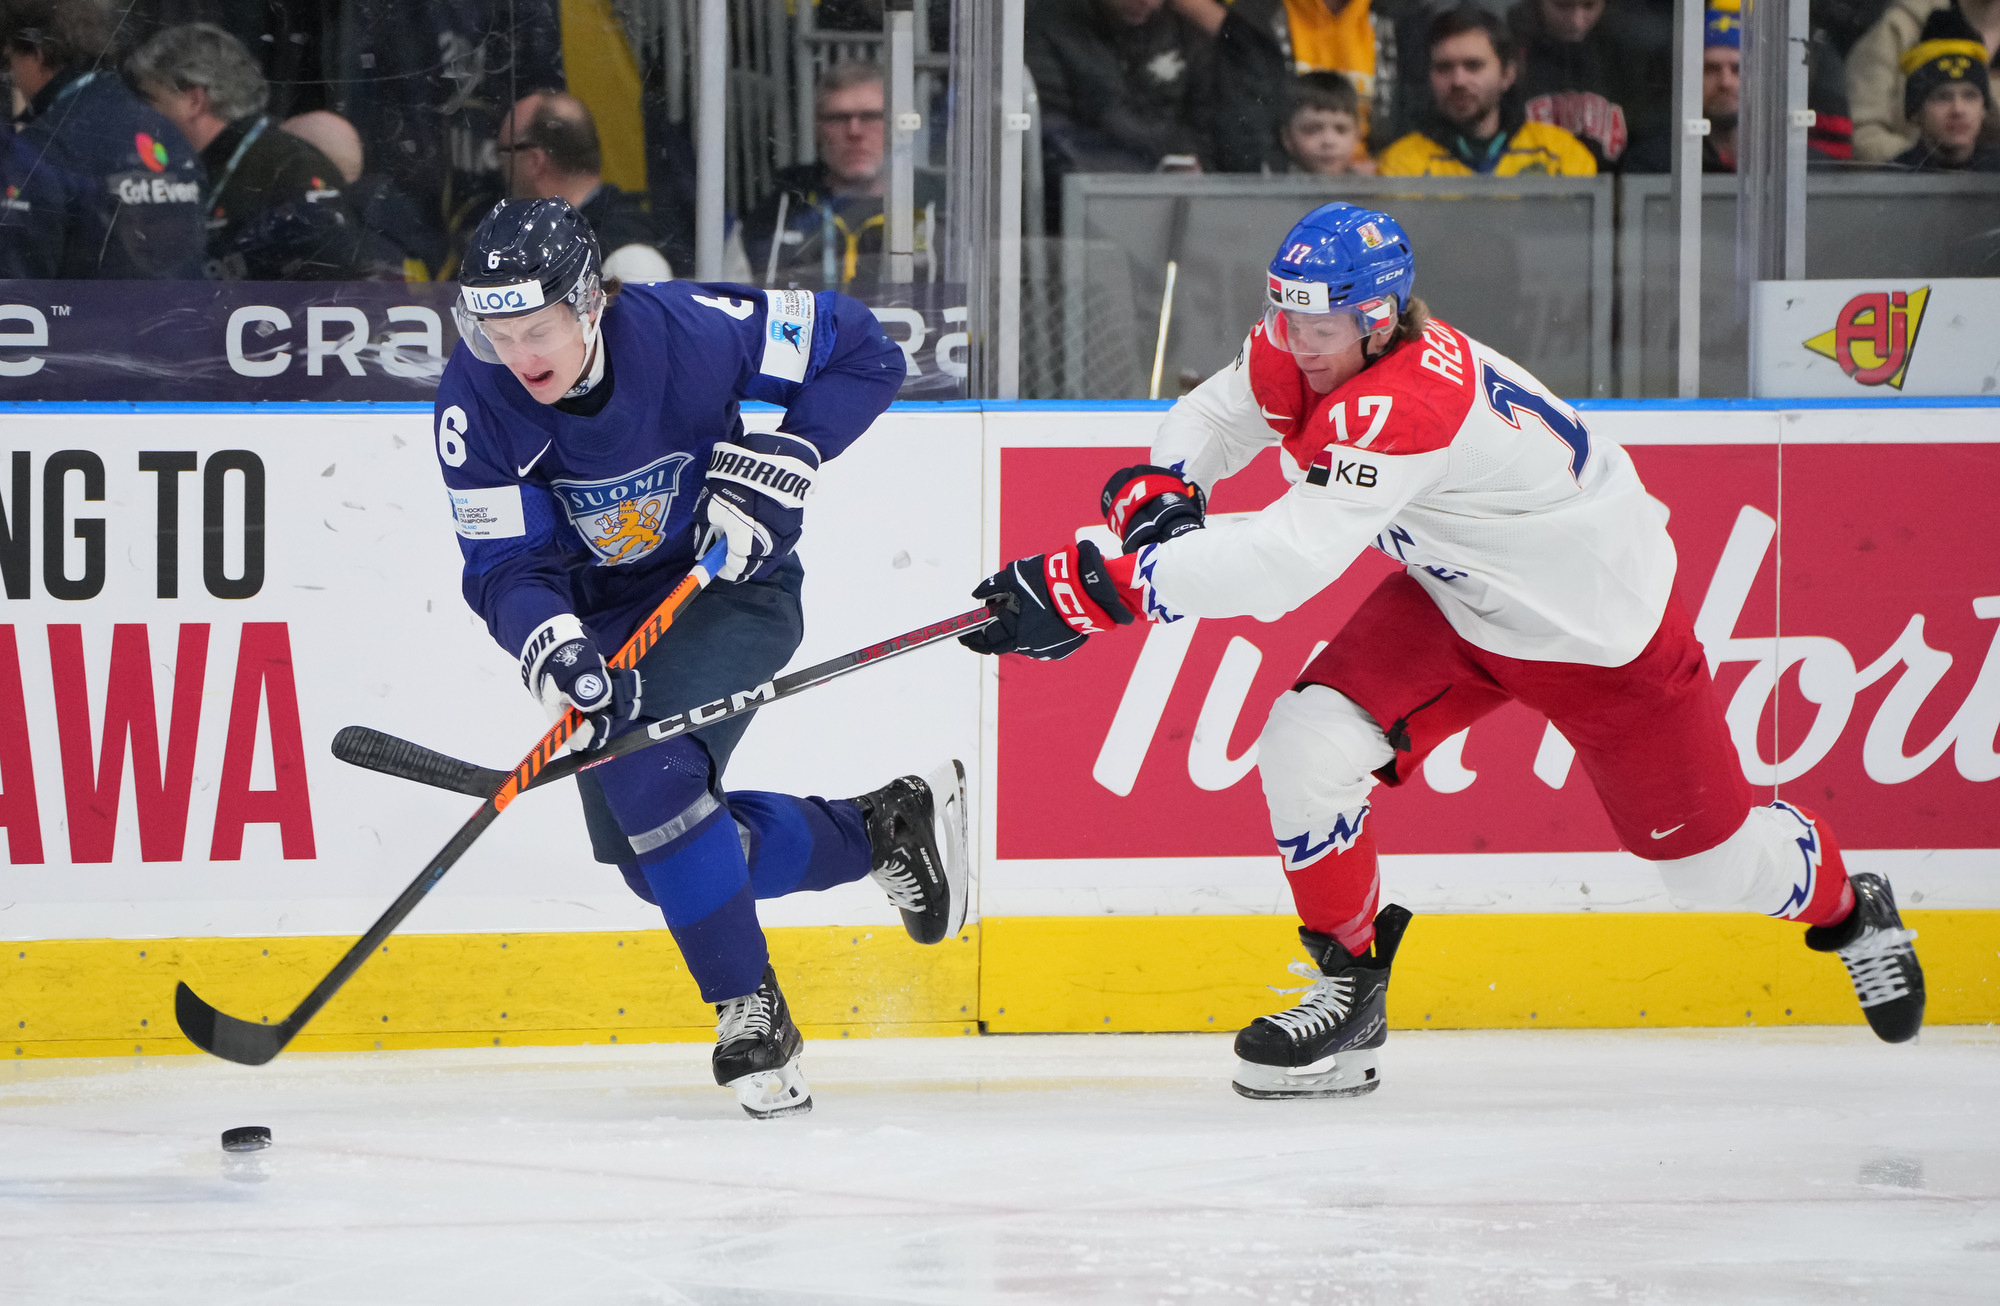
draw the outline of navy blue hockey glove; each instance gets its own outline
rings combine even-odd
[[[1186,480],[1176,470],[1150,465],[1136,465],[1114,473],[1103,490],[1100,507],[1111,530],[1121,539],[1123,553],[1131,554],[1148,545],[1160,543],[1204,526],[1205,498],[1200,487]]]
[[[965,647],[982,654],[1019,653],[1038,660],[1061,660],[1082,647],[1089,635],[1135,621],[1095,544],[1085,540],[1068,549],[1018,560],[982,582],[971,595],[985,601],[998,620],[959,639]]]
[[[818,474],[818,450],[806,440],[791,435],[744,433],[732,441],[714,444],[705,483],[693,514],[700,534],[697,553],[705,553],[719,534],[727,540],[728,557],[717,578],[724,581],[754,579],[767,573],[792,552],[801,534],[804,503]]]
[[[637,670],[611,670],[592,639],[573,615],[564,614],[545,623],[529,639],[522,655],[522,678],[542,704],[552,725],[561,720],[564,712],[573,706],[585,719],[566,745],[569,752],[593,752],[607,744],[616,721],[637,719],[642,699],[642,680]]]

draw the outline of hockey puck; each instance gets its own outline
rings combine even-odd
[[[243,1126],[225,1130],[220,1137],[223,1150],[230,1152],[249,1152],[263,1149],[271,1145],[272,1137],[270,1128],[266,1126]]]

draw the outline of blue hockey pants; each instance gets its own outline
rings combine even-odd
[[[617,864],[634,893],[659,906],[705,1001],[719,1002],[756,989],[769,959],[754,900],[849,883],[869,873],[870,851],[860,810],[850,801],[722,789],[722,774],[751,717],[744,716],[627,755],[577,775],[578,786],[597,861]],[[642,718],[626,730],[752,688],[781,670],[803,638],[799,593],[803,570],[794,558],[763,579],[734,584],[716,582],[691,601],[639,666],[643,682]]]

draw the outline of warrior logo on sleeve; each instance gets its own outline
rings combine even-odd
[[[691,453],[670,454],[641,469],[612,478],[587,481],[561,479],[551,482],[572,524],[604,566],[635,562],[647,555],[666,538],[665,527],[678,492],[678,480],[683,467],[693,460]]]

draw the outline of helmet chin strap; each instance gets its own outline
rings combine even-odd
[[[1393,344],[1386,344],[1378,351],[1371,353],[1369,347],[1374,336],[1372,332],[1362,337],[1361,344],[1363,355],[1362,371],[1365,371],[1383,359],[1394,348]]]
[[[601,331],[599,325],[600,311],[586,316],[583,321],[583,332],[587,353],[585,366],[580,370],[578,381],[565,393],[565,398],[576,398],[588,393],[602,380],[605,369],[604,351],[601,347]]]

